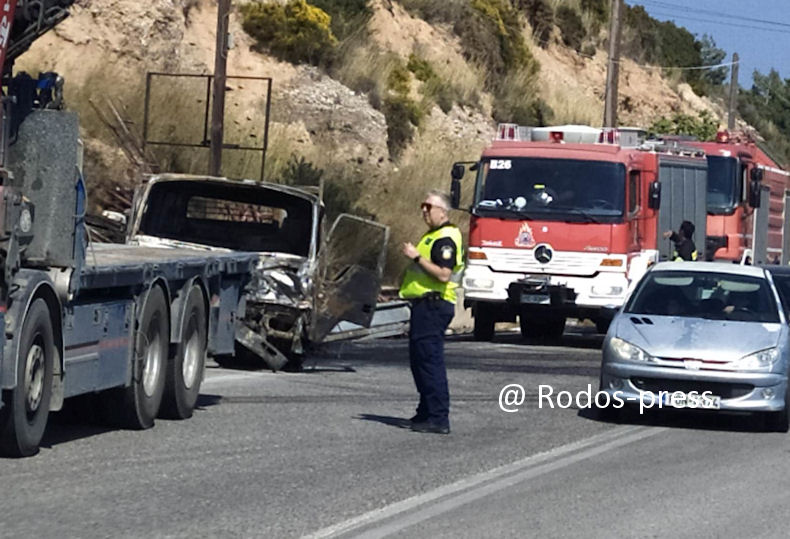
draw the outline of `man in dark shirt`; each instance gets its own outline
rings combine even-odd
[[[698,255],[695,244],[692,239],[695,229],[694,224],[686,220],[681,223],[678,232],[667,231],[662,235],[674,242],[675,248],[672,257],[672,261],[696,261]]]

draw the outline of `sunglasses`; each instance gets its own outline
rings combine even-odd
[[[446,208],[442,207],[443,206],[434,205],[430,203],[425,202],[420,205],[421,210],[426,212],[430,212],[433,208],[438,208],[446,211]]]

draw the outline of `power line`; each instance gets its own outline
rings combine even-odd
[[[691,66],[657,66],[646,64],[641,64],[637,63],[633,60],[630,60],[635,66],[646,69],[663,69],[686,70],[701,70],[714,69],[724,67],[731,67],[741,62],[727,62],[709,65]],[[585,58],[594,59],[595,55],[586,54],[576,50],[576,55]],[[538,45],[544,45],[548,43],[548,41],[542,41],[538,40]],[[618,60],[617,62],[623,64],[624,60]]]
[[[685,12],[693,13],[697,13],[705,15],[710,15],[721,18],[726,18],[741,21],[747,21],[784,27],[790,29],[790,24],[762,19],[759,19],[715,11],[696,8],[655,0],[641,0],[645,4],[649,4],[654,5],[660,8],[675,9],[679,9]]]
[[[650,15],[656,15],[676,19],[710,23],[725,26],[760,30],[763,31],[784,34],[790,34],[790,30],[783,30],[772,28],[768,28],[751,25],[740,24],[699,18],[683,15],[679,15],[675,13],[667,13],[654,10],[651,10]]]
[[[643,64],[636,64],[638,67],[646,69],[671,69],[684,71],[689,70],[701,70],[714,69],[724,67],[730,67],[734,65],[739,64],[739,62],[728,62],[712,65],[690,66],[680,67],[682,66],[655,66]]]

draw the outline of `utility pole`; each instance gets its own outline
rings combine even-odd
[[[733,53],[732,59],[731,76],[729,97],[728,116],[728,131],[732,132],[735,127],[735,114],[737,107],[738,83],[738,76],[739,58],[737,53]]]
[[[622,0],[611,0],[611,9],[609,35],[609,47],[605,97],[605,104],[603,124],[604,127],[617,127],[617,121],[618,87],[619,71]]]
[[[209,176],[220,176],[221,172],[224,131],[224,120],[226,73],[228,49],[228,23],[231,4],[231,0],[218,0],[218,12],[213,92],[212,105],[210,165]]]

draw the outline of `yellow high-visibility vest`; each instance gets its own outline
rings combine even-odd
[[[456,303],[457,297],[456,290],[460,283],[463,266],[462,233],[457,226],[449,224],[426,233],[420,240],[416,248],[421,257],[431,260],[431,251],[435,241],[446,237],[451,239],[455,244],[456,249],[455,262],[450,280],[445,283],[440,281],[425,271],[416,262],[412,262],[406,270],[399,293],[400,297],[406,299],[413,299],[421,297],[430,292],[438,292],[442,299],[451,303]]]

